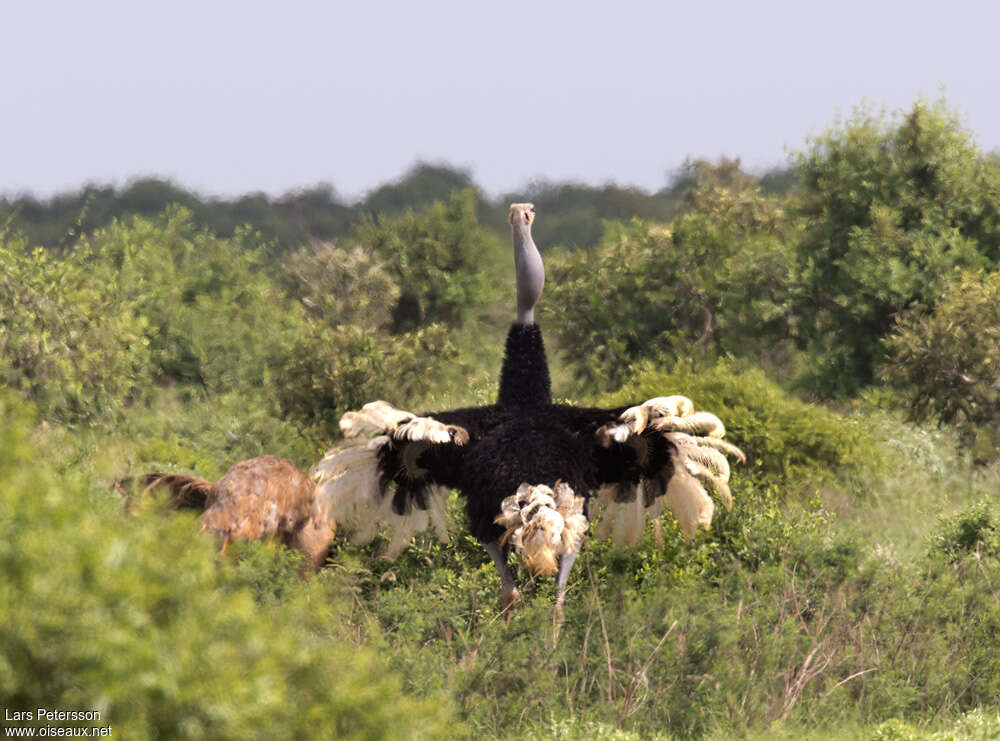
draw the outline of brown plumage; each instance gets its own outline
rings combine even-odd
[[[118,488],[142,487],[144,492],[163,487],[172,492],[171,507],[204,509],[200,519],[202,528],[216,533],[223,539],[221,553],[232,540],[273,538],[284,545],[302,551],[307,559],[304,569],[316,570],[322,566],[331,540],[335,533],[335,525],[328,519],[321,520],[313,517],[315,483],[287,459],[269,455],[242,461],[234,465],[215,483],[191,475],[153,473],[118,482]]]

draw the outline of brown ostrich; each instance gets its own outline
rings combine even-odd
[[[222,537],[221,554],[232,540],[272,538],[285,545],[303,552],[307,558],[302,571],[316,571],[323,565],[337,526],[327,519],[321,520],[313,518],[315,483],[289,460],[277,456],[267,455],[242,461],[234,465],[215,483],[192,475],[151,473],[117,482],[116,488],[126,491],[139,487],[145,492],[158,488],[165,488],[171,492],[171,507],[178,509],[203,509],[200,519],[203,528]]]

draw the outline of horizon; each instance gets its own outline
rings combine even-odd
[[[655,189],[613,180],[592,183],[579,180],[559,180],[537,179],[522,184],[521,187],[492,193],[479,183],[471,170],[443,161],[432,162],[416,160],[398,174],[359,194],[346,195],[331,181],[318,181],[291,187],[285,191],[273,192],[252,188],[240,192],[223,194],[206,192],[170,177],[153,173],[141,174],[114,182],[91,180],[55,192],[42,195],[32,191],[0,192],[0,199],[8,202],[29,199],[44,203],[69,195],[79,194],[89,189],[112,189],[118,193],[139,182],[163,182],[187,192],[204,201],[229,201],[247,197],[262,195],[271,200],[278,200],[308,191],[330,188],[335,199],[349,206],[359,205],[379,189],[399,184],[423,166],[468,175],[472,187],[478,189],[486,201],[499,201],[536,188],[550,186],[556,187],[569,186],[598,190],[609,187],[624,190],[635,190],[652,196],[670,189],[685,173],[684,162],[673,171],[666,173],[663,184]],[[789,163],[761,169],[746,168],[740,163],[742,171],[756,178],[792,169]]]

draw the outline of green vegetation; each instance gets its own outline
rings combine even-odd
[[[444,730],[448,700],[430,695],[420,701],[401,692],[399,682],[371,648],[358,647],[338,614],[343,608],[325,592],[329,584],[303,585],[277,609],[255,599],[238,569],[215,562],[212,544],[196,534],[191,517],[166,519],[155,514],[127,519],[118,503],[54,477],[41,465],[28,437],[28,414],[8,393],[0,403],[5,423],[0,432],[0,569],[0,635],[0,694],[8,710],[45,708],[97,710],[118,736],[136,739],[189,738],[234,739],[262,738],[393,738]]]
[[[601,245],[589,252],[569,252],[552,266],[553,280],[550,290],[558,334],[579,379],[602,388],[616,388],[628,375],[630,366],[641,359],[689,357],[704,359],[732,352],[774,365],[781,353],[780,345],[790,330],[786,307],[793,261],[787,244],[795,227],[787,221],[780,201],[762,194],[756,181],[739,171],[731,161],[714,168],[700,162],[694,169],[692,188],[686,193],[684,213],[667,225],[639,220],[609,225]]]
[[[0,361],[0,379],[39,407],[45,417],[65,421],[95,417],[123,407],[138,387],[148,386],[152,373],[145,319],[105,294],[106,286],[87,266],[90,250],[83,244],[62,259],[55,259],[40,248],[28,253],[25,242],[15,239],[0,243],[0,342],[4,352]]]
[[[378,397],[416,411],[490,402],[514,300],[504,203],[485,200],[467,173],[424,164],[352,205],[324,186],[276,199],[260,196],[214,202],[158,180],[0,207],[0,593],[0,704],[11,710],[44,707],[98,711],[122,738],[851,738],[896,739],[995,738],[1000,734],[1000,668],[994,645],[1000,626],[999,382],[1000,170],[943,102],[919,102],[899,116],[861,110],[806,144],[786,169],[755,178],[733,161],[689,163],[661,193],[549,183],[532,186],[549,279],[538,313],[549,345],[557,396],[607,406],[680,392],[719,414],[749,462],[734,467],[732,511],[719,507],[711,529],[686,543],[665,515],[662,546],[648,532],[634,549],[591,540],[577,564],[558,637],[552,626],[552,582],[516,571],[525,601],[508,626],[497,613],[498,578],[482,547],[465,533],[458,495],[449,502],[450,545],[421,536],[394,564],[338,540],[328,569],[301,580],[298,555],[267,543],[236,543],[222,559],[190,515],[169,514],[152,498],[128,514],[110,484],[123,474],[165,469],[216,478],[236,461],[268,452],[309,468],[336,438],[341,413]]]
[[[924,315],[915,312],[903,318],[887,342],[889,357],[883,372],[910,404],[911,416],[917,419],[937,418],[960,427],[969,438],[979,438],[980,454],[988,460],[994,455],[1000,440],[996,432],[1000,414],[1000,271],[994,270],[987,274],[981,271],[962,274],[944,291],[932,313]]]
[[[476,216],[476,191],[468,189],[454,192],[447,202],[436,202],[420,215],[409,209],[396,218],[367,219],[357,228],[356,236],[386,262],[387,270],[399,287],[400,294],[393,312],[393,327],[396,331],[433,322],[444,322],[459,326],[486,307],[496,296],[497,266],[506,255],[496,237],[478,224]]]
[[[931,309],[959,268],[977,267],[1000,260],[1000,171],[995,160],[980,154],[971,136],[943,103],[918,102],[907,114],[889,120],[865,110],[858,111],[847,123],[816,138],[796,159],[801,184],[799,210],[805,220],[805,235],[799,246],[798,311],[802,317],[804,338],[812,345],[813,355],[824,360],[815,366],[816,385],[825,392],[851,392],[871,382],[875,367],[884,355],[880,341],[888,334],[899,311]]]
[[[760,483],[780,486],[786,491],[791,487],[799,487],[803,495],[818,484],[859,482],[877,473],[884,464],[884,453],[876,436],[858,419],[845,418],[823,407],[801,401],[785,392],[758,369],[742,368],[731,362],[724,362],[695,372],[687,363],[679,363],[667,373],[656,365],[645,364],[621,389],[601,400],[612,406],[628,403],[630,399],[651,398],[666,389],[682,389],[706,409],[726,409],[727,436],[747,454],[751,466],[741,473]]]

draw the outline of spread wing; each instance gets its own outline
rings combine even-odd
[[[353,544],[370,543],[383,524],[390,530],[390,543],[384,555],[391,560],[398,556],[415,534],[433,526],[441,542],[448,542],[445,509],[450,487],[455,486],[461,457],[473,434],[478,432],[488,408],[457,410],[422,417],[397,409],[382,400],[365,405],[360,411],[346,413],[339,423],[346,439],[329,451],[310,473],[318,485],[314,511],[317,517],[348,532]]]
[[[669,504],[685,538],[693,537],[698,528],[710,526],[715,507],[705,487],[712,489],[728,508],[731,504],[729,454],[745,463],[745,456],[736,446],[724,440],[725,426],[713,413],[696,411],[691,400],[681,396],[654,398],[633,407],[612,409],[575,409],[568,422],[585,434],[593,435],[593,454],[599,485],[596,514],[604,515],[594,532],[599,537],[609,537],[618,542],[635,543],[641,535],[648,514],[660,539],[659,518],[665,502]]]

